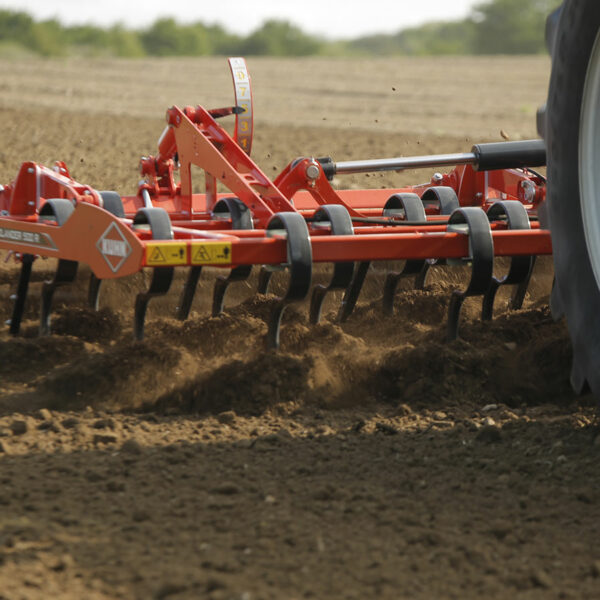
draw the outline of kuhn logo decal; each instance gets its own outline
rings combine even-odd
[[[111,223],[99,239],[96,245],[98,249],[113,272],[116,273],[121,267],[132,252],[132,248],[120,230],[116,223]]]
[[[128,256],[128,245],[125,241],[112,239],[108,239],[104,238],[102,241],[102,253],[109,256],[126,257]]]

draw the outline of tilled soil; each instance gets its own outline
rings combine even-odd
[[[147,284],[147,274],[105,283],[98,313],[85,308],[88,271],[82,265],[76,284],[57,291],[51,336],[36,337],[41,282],[52,276],[53,261],[37,261],[22,335],[0,334],[0,599],[83,598],[199,598],[250,600],[266,598],[600,598],[600,441],[595,424],[595,400],[575,397],[569,388],[570,344],[564,322],[554,322],[547,305],[552,279],[551,259],[540,259],[522,311],[507,310],[508,291],[500,295],[492,323],[479,322],[480,300],[467,300],[457,342],[444,342],[448,297],[466,278],[465,268],[434,267],[423,292],[403,281],[392,317],[382,315],[381,298],[385,274],[400,264],[373,265],[358,308],[344,325],[336,321],[339,294],[327,300],[321,325],[309,326],[304,304],[285,311],[279,353],[264,350],[265,320],[275,296],[255,295],[256,277],[231,287],[223,316],[208,317],[215,271],[204,273],[190,319],[183,324],[172,317],[185,277],[178,275],[171,296],[151,301],[145,341],[132,342],[132,310],[135,294]],[[22,160],[66,160],[76,178],[100,188],[134,191],[138,156],[153,149],[161,118],[86,113],[56,106],[49,110],[2,108],[2,182],[9,182]],[[465,149],[465,138],[449,134],[429,136],[338,128],[259,125],[254,155],[266,171],[280,169],[295,156],[313,153],[356,158]],[[0,319],[9,319],[18,267],[9,256],[0,271]],[[349,178],[348,186],[389,186],[424,180],[421,173]],[[314,282],[326,282],[328,267],[319,267]]]

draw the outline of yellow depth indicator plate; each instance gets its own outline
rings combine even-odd
[[[147,242],[145,248],[146,265],[153,267],[184,265],[188,264],[187,248],[185,243],[159,242]],[[195,265],[208,265],[231,264],[232,246],[231,242],[227,242],[210,241],[208,242],[192,242],[190,245],[190,264]]]
[[[231,242],[192,242],[190,247],[191,255],[191,265],[202,265],[209,264],[213,265],[220,264],[231,264],[232,248]]]

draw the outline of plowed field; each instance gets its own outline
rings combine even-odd
[[[172,317],[184,279],[178,276],[170,296],[151,302],[144,342],[131,341],[134,295],[148,283],[147,274],[105,284],[98,313],[84,308],[89,272],[82,264],[76,284],[57,291],[51,336],[36,337],[41,283],[52,276],[53,261],[37,260],[21,336],[0,335],[0,599],[208,598],[218,600],[377,598],[600,598],[600,437],[596,435],[594,399],[574,396],[568,384],[571,350],[565,324],[553,321],[547,305],[552,281],[551,259],[539,259],[522,311],[507,310],[507,291],[498,298],[494,322],[481,324],[479,299],[467,300],[457,342],[444,343],[446,313],[450,292],[466,280],[464,270],[433,268],[425,291],[401,290],[393,318],[381,315],[384,275],[397,264],[374,265],[355,314],[342,326],[334,320],[339,296],[327,300],[322,325],[309,327],[306,306],[291,307],[284,317],[280,353],[264,351],[265,318],[274,297],[255,294],[256,276],[232,289],[223,316],[209,317],[214,272],[204,273],[190,319],[183,324]],[[297,156],[330,155],[339,160],[467,150],[474,142],[535,136],[535,108],[544,101],[549,62],[543,58],[251,61],[257,114],[254,157],[267,173],[275,173]],[[138,157],[154,151],[166,107],[175,103],[229,106],[231,84],[224,59],[207,60],[2,62],[0,96],[0,182],[9,183],[23,160],[64,160],[77,180],[126,194],[136,190]],[[410,172],[381,176],[351,176],[337,184],[352,187],[391,186],[427,180],[431,173]],[[9,319],[19,265],[3,252],[0,270],[0,318]],[[327,268],[320,268],[315,280],[326,282]]]

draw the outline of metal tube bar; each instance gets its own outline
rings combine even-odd
[[[406,157],[352,161],[344,161],[335,163],[335,172],[338,174],[347,174],[364,173],[382,171],[391,171],[442,166],[450,166],[462,164],[476,164],[479,158],[473,153],[457,153],[455,154],[446,154],[426,156]]]
[[[143,189],[142,192],[142,196],[144,203],[145,208],[153,208],[153,204],[149,193],[147,189]]]
[[[346,236],[320,236],[311,238],[311,242],[314,262],[335,262],[440,258],[459,258],[469,256],[469,237],[459,233],[439,232],[430,234],[417,233],[409,234],[382,234]],[[553,253],[549,231],[543,230],[505,230],[493,232],[494,249],[495,256],[512,256],[547,255]],[[232,263],[237,265],[242,264],[276,264],[287,260],[285,240],[280,238],[247,238],[232,244]]]

